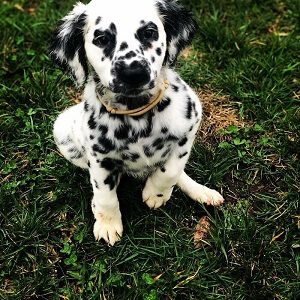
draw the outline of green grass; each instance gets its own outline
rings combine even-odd
[[[118,190],[125,232],[121,242],[110,248],[103,243],[95,242],[92,233],[93,219],[90,207],[92,193],[87,173],[73,166],[57,154],[52,135],[52,124],[59,112],[72,103],[69,90],[74,84],[52,64],[46,54],[50,35],[56,23],[73,5],[75,1],[27,1],[4,1],[0,8],[1,19],[0,116],[0,299],[262,299],[300,299],[299,222],[300,165],[299,161],[300,103],[300,33],[299,22],[300,2],[296,0],[278,1],[237,1],[232,0],[208,1],[184,0],[185,5],[192,9],[198,21],[199,27],[190,55],[178,62],[178,71],[196,89],[209,88],[216,93],[227,95],[246,124],[244,128],[230,126],[218,135],[212,144],[198,142],[194,149],[186,171],[199,181],[222,191],[227,201],[221,209],[214,209],[192,202],[177,189],[166,207],[152,212],[141,201],[142,182],[124,177]],[[196,250],[193,245],[193,231],[199,217],[209,215],[213,227],[208,241],[211,246]],[[34,13],[30,15],[28,8],[34,8]]]

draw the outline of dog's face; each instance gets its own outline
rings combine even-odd
[[[87,59],[97,74],[102,84],[107,87],[115,93],[130,94],[138,94],[154,87],[155,80],[160,72],[163,62],[166,49],[166,35],[163,24],[158,15],[155,6],[149,4],[153,1],[131,1],[111,1],[105,2],[105,5],[100,6],[101,1],[96,1],[92,2],[88,9],[88,13],[85,37],[85,48]]]
[[[194,32],[195,24],[188,12],[174,1],[162,0],[94,0],[86,5],[80,3],[75,6],[72,12],[63,19],[55,34],[51,48],[51,55],[57,62],[70,70],[79,84],[83,84],[91,73],[96,74],[102,85],[117,93],[129,95],[136,95],[144,92],[154,87],[163,65],[173,65],[179,52],[190,40]]]

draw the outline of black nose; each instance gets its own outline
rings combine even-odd
[[[135,87],[139,87],[142,86],[148,82],[149,82],[150,78],[149,72],[146,66],[142,63],[137,61],[133,61],[130,65],[125,65],[125,63],[121,62],[116,64],[116,73],[118,80],[119,80],[123,83],[129,86]]]

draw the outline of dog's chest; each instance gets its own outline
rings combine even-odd
[[[142,176],[153,171],[157,167],[162,165],[167,159],[178,142],[182,137],[178,134],[171,133],[169,128],[163,125],[160,118],[155,114],[150,112],[141,117],[136,118],[119,116],[113,116],[100,110],[97,117],[95,112],[90,113],[87,121],[88,127],[88,136],[91,154],[96,159],[110,158],[116,161],[122,170],[135,176]]]

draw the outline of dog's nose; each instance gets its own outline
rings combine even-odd
[[[146,66],[142,63],[137,61],[133,61],[130,65],[126,65],[121,63],[120,64],[116,64],[116,74],[118,79],[123,83],[130,86],[138,87],[142,86],[148,82],[149,82],[150,78],[149,71],[148,71]]]

